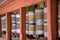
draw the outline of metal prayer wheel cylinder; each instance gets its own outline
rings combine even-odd
[[[28,13],[26,13],[26,22],[27,24],[29,20],[28,19],[29,15],[28,17]]]
[[[17,29],[20,29],[20,23],[18,24],[16,24]]]
[[[60,7],[58,7],[58,15],[60,15]]]
[[[32,11],[29,11],[28,14],[29,18],[28,16],[29,23],[31,23],[35,22],[35,18],[34,14],[36,14]]]
[[[28,34],[29,29],[29,25],[27,23],[26,25],[26,34]]]
[[[44,20],[44,37],[48,38],[46,37],[48,37],[47,30],[47,20]]]
[[[60,15],[60,2],[58,2],[58,15]]]
[[[36,34],[39,35],[43,35],[44,33],[44,21],[42,20],[36,20]]]
[[[2,24],[2,28],[6,28],[6,24]]]
[[[2,19],[2,24],[5,24],[6,22],[6,16],[4,16],[0,19]]]
[[[60,7],[58,7],[58,36],[60,39]]]
[[[58,25],[58,36],[60,39],[60,22]]]
[[[44,13],[44,19],[47,20],[47,15],[48,14]]]
[[[48,38],[46,37],[48,37],[47,30],[47,7],[45,7],[44,10],[44,37]]]
[[[12,24],[12,29],[16,29],[16,24]]]
[[[26,13],[26,35],[27,33],[28,35],[29,27],[28,20],[29,22],[28,17],[28,13]]]
[[[60,2],[58,2],[58,36],[60,39]]]
[[[20,14],[16,14],[16,23],[20,24]]]
[[[44,35],[46,38],[48,34],[47,33],[47,21],[48,20],[44,21]]]
[[[46,21],[47,17],[47,7],[45,7],[44,10],[44,18]]]
[[[16,18],[15,15],[12,14],[11,16],[12,18],[12,23],[15,23]]]
[[[34,23],[29,23],[29,30],[28,35],[33,35],[35,32],[36,28]]]
[[[58,37],[60,37],[60,15],[58,15]]]
[[[43,33],[44,29],[44,16],[43,9],[35,9],[35,14],[36,26],[36,34],[38,35],[42,35],[44,32]]]
[[[43,9],[35,9],[35,19],[37,20],[41,20],[39,19],[43,20],[44,18],[44,14]]]

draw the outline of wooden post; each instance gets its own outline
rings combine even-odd
[[[57,35],[58,29],[57,31],[58,25],[57,27],[58,23],[57,22],[58,18],[57,20],[58,15],[56,14],[58,14],[57,9],[57,0],[47,0],[47,18],[48,24],[47,28],[48,34],[48,40],[57,40]]]
[[[27,8],[24,7],[20,8],[20,40],[26,40],[26,9]]]
[[[6,13],[6,40],[12,40],[11,31],[12,27],[11,29],[11,13]]]
[[[2,26],[1,21],[2,23],[1,18],[1,14],[0,16],[0,39],[2,36]]]

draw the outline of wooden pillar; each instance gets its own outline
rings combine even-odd
[[[47,18],[48,24],[47,28],[48,34],[48,40],[57,40],[57,31],[58,33],[57,26],[58,28],[57,24],[58,26],[57,19],[58,21],[57,16],[58,12],[57,11],[57,0],[47,0]]]
[[[12,40],[11,31],[12,27],[11,29],[11,13],[6,13],[6,40]]]
[[[24,7],[20,8],[20,40],[26,40],[26,9],[27,8]]]
[[[0,39],[2,36],[2,29],[1,18],[1,14],[0,16]]]

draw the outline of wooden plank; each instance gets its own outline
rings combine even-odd
[[[26,40],[26,9],[27,8],[24,7],[20,8],[20,40]]]
[[[32,6],[33,5],[37,4],[41,2],[44,2],[44,0],[8,0],[6,4],[5,2],[4,4],[0,6],[0,14],[4,14],[4,13],[13,11],[22,7]],[[3,11],[4,11],[4,12],[3,13]]]
[[[2,25],[1,22],[2,24],[1,18],[1,14],[0,16],[0,37],[2,37]]]
[[[11,31],[11,13],[6,13],[6,40],[12,40]]]
[[[48,24],[47,28],[48,34],[48,40],[57,40],[57,35],[58,29],[57,31],[58,26],[56,25],[58,25],[57,20],[57,13],[58,15],[57,10],[57,0],[47,0],[47,18]]]

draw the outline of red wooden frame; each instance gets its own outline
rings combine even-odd
[[[37,4],[37,3],[44,2],[44,0],[10,0],[8,1],[4,4],[0,6],[0,15],[4,14],[5,12],[6,16],[6,21],[7,25],[6,23],[6,29],[7,33],[6,36],[6,40],[12,40],[10,39],[11,37],[10,33],[11,35],[11,28],[10,30],[11,26],[9,25],[11,25],[10,21],[11,21],[10,15],[11,16],[9,12],[12,12],[17,9],[20,9],[20,15],[21,13],[20,17],[21,15],[20,22],[21,22],[20,25],[20,32],[21,32],[20,36],[20,40],[26,40],[26,8],[25,7]],[[56,21],[57,21],[56,17],[57,11],[57,0],[47,0],[47,16],[48,20],[47,18],[48,22],[48,30],[47,28],[48,34],[48,40],[57,40],[57,25]],[[1,33],[1,29],[0,31]],[[1,19],[0,21],[1,22]],[[0,24],[1,26],[1,23]],[[8,28],[8,26],[9,26],[9,27]]]
[[[57,35],[58,29],[57,31],[58,25],[57,27],[58,23],[57,22],[58,18],[57,20],[58,15],[56,14],[58,14],[57,9],[57,0],[47,0],[47,19],[48,25],[47,29],[48,33],[48,40],[57,40]]]
[[[12,40],[12,39],[11,32],[12,34],[11,29],[12,31],[11,22],[11,11],[10,13],[6,13],[6,40]]]
[[[1,14],[0,16],[0,37],[2,37],[2,30],[1,19]]]

